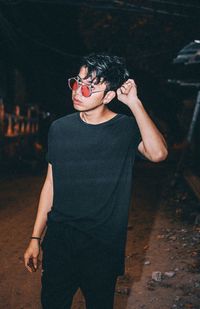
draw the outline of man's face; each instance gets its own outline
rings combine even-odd
[[[104,83],[100,83],[96,85],[94,84],[95,80],[95,73],[90,77],[86,79],[85,78],[87,75],[87,68],[82,66],[78,75],[80,78],[82,83],[89,84],[91,84],[91,81],[93,86],[92,91],[95,91],[88,97],[84,97],[81,92],[81,86],[79,86],[77,90],[73,90],[72,93],[72,99],[74,108],[79,111],[87,111],[92,110],[103,104],[104,92],[106,89],[106,84]],[[98,91],[100,92],[95,92]]]

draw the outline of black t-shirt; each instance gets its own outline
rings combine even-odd
[[[132,185],[132,169],[134,162],[136,149],[141,139],[140,133],[135,118],[126,116],[122,114],[118,114],[108,121],[98,124],[88,124],[81,119],[79,111],[61,118],[53,122],[49,130],[48,143],[48,152],[47,156],[48,160],[52,165],[53,174],[54,194],[52,209],[48,215],[48,220],[59,221],[64,222],[90,235],[105,244],[105,247],[112,252],[119,261],[118,272],[121,275],[124,271],[124,255],[128,215],[128,210],[130,205]]]

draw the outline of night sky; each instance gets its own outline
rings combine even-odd
[[[177,73],[171,62],[180,49],[195,39],[200,39],[200,5],[199,1],[160,1],[156,0],[148,1],[131,0],[127,1],[49,1],[32,1],[9,0],[0,2],[0,68],[3,73],[1,77],[1,91],[8,109],[17,103],[23,107],[27,104],[39,104],[40,108],[53,113],[59,116],[73,111],[70,99],[70,93],[67,87],[67,78],[77,74],[80,56],[93,52],[99,52],[103,51],[123,56],[126,58],[131,75],[137,82],[140,96],[147,110],[152,110],[160,116],[166,118],[166,111],[170,114],[174,107],[169,106],[169,101],[176,101],[188,94],[195,93],[193,89],[181,89],[168,85],[167,79]],[[116,102],[112,104],[118,109],[123,107]],[[20,76],[16,86],[16,73]],[[198,73],[195,68],[195,77]]]

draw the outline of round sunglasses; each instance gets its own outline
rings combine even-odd
[[[106,90],[93,91],[91,90],[95,87],[91,84],[89,84],[83,83],[79,77],[73,77],[68,79],[68,84],[69,88],[73,91],[75,91],[80,87],[81,92],[82,96],[86,97],[90,97],[93,93],[102,92]]]

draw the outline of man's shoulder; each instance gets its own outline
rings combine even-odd
[[[57,128],[70,124],[77,118],[77,112],[71,114],[69,114],[61,117],[53,121],[51,125],[52,127]]]
[[[131,126],[131,127],[136,125],[136,120],[134,116],[130,116],[125,114],[120,114],[123,116],[121,118],[124,123],[129,126]]]

